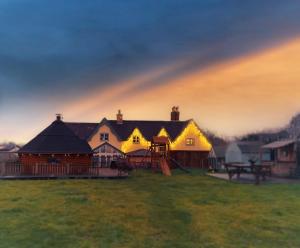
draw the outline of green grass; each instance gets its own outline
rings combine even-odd
[[[37,181],[0,181],[0,247],[139,247],[264,247],[300,247],[300,185],[277,185],[273,184],[257,186],[231,183],[205,176],[201,171],[195,171],[190,175],[177,172],[170,178],[148,172],[138,171],[126,180],[59,180]]]

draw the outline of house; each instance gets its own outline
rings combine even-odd
[[[85,165],[90,166],[92,161],[92,151],[89,145],[85,140],[78,137],[62,120],[60,115],[57,116],[56,120],[49,126],[34,138],[21,148],[18,152],[21,164],[24,165],[46,164],[79,165]]]
[[[226,150],[225,157],[225,162],[228,163],[242,163],[249,164],[250,160],[254,161],[257,163],[261,162],[260,161],[260,150],[262,143],[258,142],[246,141],[236,141],[238,142],[233,142],[229,144]]]
[[[270,143],[261,147],[261,159],[263,164],[268,164],[272,165],[271,170],[273,175],[280,176],[289,176],[294,173],[297,165],[297,143],[295,139],[289,139],[287,140],[283,140]]]
[[[19,151],[20,147],[17,145],[13,143],[7,143],[9,144],[4,144],[0,145],[0,163],[13,162],[17,161],[18,160],[18,156],[17,152]]]
[[[100,123],[65,123],[76,134],[87,141],[92,149],[95,157],[99,159],[99,164],[104,163],[108,165],[111,160],[128,154],[133,162],[135,156],[137,160],[141,160],[141,150],[148,150],[151,144],[151,141],[154,136],[163,136],[167,137],[169,141],[170,153],[171,157],[180,163],[185,166],[196,167],[203,165],[203,161],[208,158],[208,155],[212,148],[211,144],[194,120],[179,121],[180,113],[177,107],[172,107],[171,120],[167,121],[137,120],[124,120],[123,115],[119,109],[115,120],[109,120],[104,117]],[[105,149],[109,146],[109,150]]]

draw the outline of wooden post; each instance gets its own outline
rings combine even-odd
[[[295,144],[296,146],[296,164],[295,177],[299,178],[300,176],[300,140],[298,139],[297,139]]]

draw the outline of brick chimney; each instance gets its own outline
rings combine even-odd
[[[118,110],[118,112],[116,116],[117,118],[117,124],[123,124],[123,113],[122,115],[121,110]]]
[[[180,112],[179,111],[179,107],[177,106],[178,107],[173,106],[172,108],[171,117],[171,121],[179,121]]]
[[[56,121],[62,121],[63,117],[62,118],[62,114],[56,114]]]

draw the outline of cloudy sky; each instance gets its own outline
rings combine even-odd
[[[300,110],[300,1],[290,0],[164,0],[157,1],[149,0],[65,0],[0,0],[0,141],[9,141],[26,142],[50,123],[54,118],[55,113],[62,113],[66,121],[99,122],[103,117],[114,118],[118,109],[122,109],[125,119],[169,119],[170,106],[179,105],[182,119],[194,118],[202,128],[211,130],[221,135],[231,136],[268,128],[275,128],[286,124],[291,116]]]

